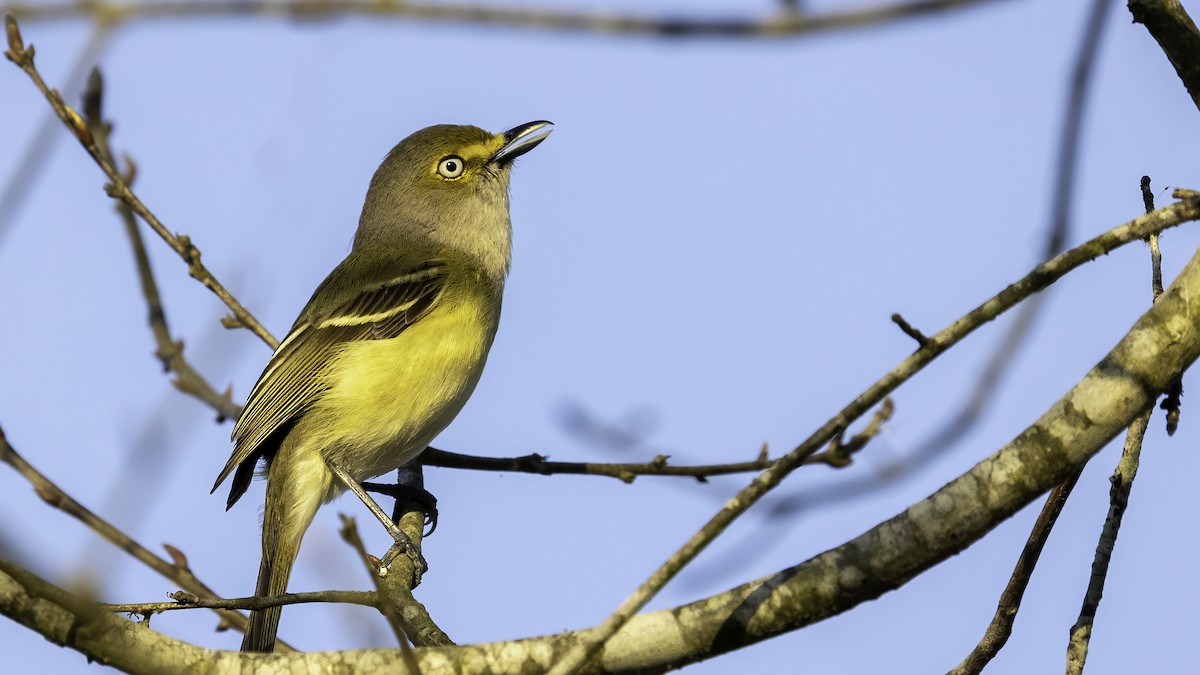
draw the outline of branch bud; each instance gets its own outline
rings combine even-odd
[[[95,146],[95,141],[91,131],[87,124],[79,114],[74,109],[67,105],[63,104],[63,109],[73,130],[79,139],[89,150]]]
[[[5,14],[5,30],[8,47],[6,54],[8,58],[19,65],[23,65],[26,55],[26,51],[21,33],[15,17],[11,14]]]

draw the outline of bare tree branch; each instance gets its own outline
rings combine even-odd
[[[453,641],[435,623],[422,603],[416,600],[412,592],[420,577],[414,559],[405,555],[396,556],[385,568],[380,560],[368,554],[358,534],[354,519],[341,514],[343,526],[340,534],[357,552],[377,590],[378,608],[388,621],[400,644],[402,650],[409,650],[408,640],[417,647],[454,645]],[[422,470],[419,466],[411,467],[406,466],[397,471],[397,482],[386,492],[397,497],[392,518],[415,546],[420,546],[427,517],[418,500],[406,497],[424,493]]]
[[[618,607],[599,629],[595,642],[581,642],[551,671],[552,675],[562,675],[578,671],[624,623],[645,605],[672,578],[735,520],[825,443],[938,356],[979,327],[1033,294],[1045,288],[1072,269],[1115,247],[1163,229],[1159,227],[1147,227],[1149,221],[1158,220],[1149,214],[1097,237],[1040,265],[1027,275],[932,337],[928,342],[848,405],[799,446],[779,460],[734,497]],[[1176,191],[1176,197],[1188,200],[1175,205],[1195,217],[1200,206],[1200,192]]]
[[[1046,542],[1082,471],[1082,465],[1073,471],[1064,481],[1053,488],[1047,498],[1013,570],[1008,583],[1001,595],[994,617],[977,645],[960,664],[950,671],[948,675],[977,675],[999,652],[1008,640],[1025,591]]]
[[[169,562],[154,554],[121,531],[80,504],[22,458],[9,443],[0,427],[0,460],[12,467],[32,484],[38,496],[47,503],[79,521],[116,546],[164,577],[174,582],[184,589],[204,599],[215,599],[221,597],[193,575],[183,553],[175,547],[164,545],[174,560]],[[247,618],[236,611],[216,610],[223,623],[244,631],[247,625]]]
[[[1078,619],[1071,629],[1067,652],[1066,674],[1071,675],[1081,675],[1085,664],[1094,620],[1101,598],[1113,550],[1140,461],[1142,444],[1153,408],[1146,408],[1129,427],[1122,455],[1111,478],[1109,511],[1095,553],[1089,583]]]
[[[1122,455],[1110,480],[1110,507],[1094,556],[1089,584],[1078,618],[1071,630],[1067,651],[1066,674],[1081,675],[1085,664],[1095,616],[1102,594],[1112,553],[1140,462],[1142,444],[1153,411],[1151,407],[1138,417],[1128,430]],[[1151,253],[1151,272],[1152,302],[1157,302],[1163,293],[1160,254],[1157,233],[1147,237]],[[1153,211],[1154,205],[1149,176],[1143,176],[1141,183],[1144,206],[1147,212]],[[1172,398],[1177,390],[1181,390],[1182,372],[1170,384],[1168,398]],[[1176,406],[1173,411],[1177,422],[1179,412]],[[1172,432],[1169,409],[1168,432]]]
[[[899,313],[893,313],[891,319],[904,333],[915,340],[920,348],[928,342],[928,338],[922,333],[914,327]]]
[[[648,463],[594,463],[549,461],[544,455],[532,454],[518,457],[498,458],[466,455],[429,447],[420,457],[420,463],[425,466],[499,472],[529,473],[549,476],[559,474],[603,476],[616,478],[630,484],[639,476],[674,476],[691,477],[702,482],[713,476],[765,470],[774,462],[762,451],[756,459],[750,461],[708,465],[678,466],[669,464],[669,455],[658,455]]]
[[[1128,7],[1133,17],[1134,22],[1143,24],[1158,43],[1174,67],[1196,106],[1200,110],[1200,57],[1200,31],[1178,0],[1128,0]]]
[[[1169,436],[1173,436],[1177,429],[1181,415],[1182,397],[1183,393],[1182,376],[1171,385],[1159,407],[1166,412],[1166,430]],[[1152,280],[1152,290],[1155,300],[1163,292],[1161,268],[1161,253],[1159,247],[1159,236],[1155,234],[1149,236],[1147,240],[1151,254]],[[1154,209],[1154,197],[1150,188],[1151,180],[1149,176],[1143,176],[1141,180],[1141,187],[1143,198],[1144,207],[1148,213]]]
[[[190,593],[180,592],[169,594],[173,602],[141,603],[125,603],[121,604],[103,603],[98,606],[105,611],[148,616],[167,611],[198,608],[259,610],[277,606],[312,603],[334,603],[353,604],[371,607],[378,607],[377,593],[368,591],[321,591],[317,592],[291,593],[273,597],[250,596],[241,598],[220,599],[216,598],[200,598]]]
[[[876,494],[879,488],[928,465],[967,435],[982,418],[1035,322],[1046,296],[1038,293],[1021,306],[963,402],[932,432],[901,457],[887,463],[873,475],[848,478],[799,493],[775,498],[770,515],[775,518],[791,515],[803,510],[849,501]],[[1095,0],[1089,12],[1069,80],[1068,99],[1063,116],[1055,169],[1056,180],[1041,258],[1049,258],[1060,252],[1068,239],[1070,228],[1070,208],[1074,199],[1075,176],[1086,101],[1093,73],[1093,64],[1100,45],[1108,0]],[[903,331],[921,345],[926,338],[897,313],[891,317]]]
[[[405,633],[402,627],[398,608],[390,595],[383,592],[380,586],[380,577],[384,574],[379,561],[368,554],[357,530],[355,519],[344,514],[339,514],[342,524],[340,535],[356,552],[363,563],[368,575],[377,588],[378,607],[388,622],[402,650],[411,652]]]
[[[994,618],[975,649],[952,671],[951,675],[978,674],[995,656],[1008,640],[1024,592],[1045,542],[1083,469],[1081,465],[1062,483],[1055,487],[1046,501],[1001,597]],[[1158,233],[1147,236],[1151,254],[1151,272],[1152,302],[1157,301],[1163,292]],[[1077,644],[1073,632],[1068,660],[1068,673],[1076,661],[1080,670],[1086,654],[1086,641]],[[1140,184],[1145,212],[1149,213],[1154,210],[1154,201],[1150,189],[1150,178],[1143,175]],[[1132,439],[1136,429],[1142,424],[1140,436],[1144,436],[1143,418],[1139,417],[1129,429],[1127,443]],[[1073,659],[1071,649],[1082,647],[1082,658]],[[1148,410],[1144,416],[1147,423],[1150,415]],[[1140,447],[1140,438],[1136,441]]]
[[[387,575],[378,579],[377,587],[379,592],[392,598],[399,611],[399,619],[405,633],[415,646],[450,646],[456,644],[434,621],[424,605],[414,597],[412,590],[417,571],[414,561],[409,556],[398,556],[392,564]],[[427,515],[418,499],[397,498],[393,511],[393,519],[415,544],[421,545]],[[423,471],[419,465],[401,467],[397,472],[396,488],[408,491],[409,496],[424,492]]]
[[[39,633],[55,644],[71,648],[88,655],[91,660],[129,672],[154,673],[182,673],[190,666],[201,672],[212,667],[209,660],[213,652],[162,635],[143,625],[104,611],[91,602],[77,597],[23,569],[0,558],[0,612]]]
[[[1162,297],[1092,371],[1032,425],[1005,446],[932,495],[858,537],[801,564],[694,603],[631,618],[619,635],[608,636],[603,628],[502,643],[416,649],[411,655],[424,675],[541,672],[589,645],[604,644],[604,653],[588,672],[659,672],[722,653],[825,619],[898,587],[972,543],[1076,469],[1147,408],[1162,389],[1200,354],[1200,332],[1190,318],[1200,313],[1200,253],[1192,259]],[[182,672],[189,668],[233,671],[252,667],[260,673],[345,669],[370,669],[401,673],[413,672],[397,649],[299,654],[248,655],[196,648],[110,614],[96,617],[94,610],[33,575],[0,562],[0,611],[58,642],[132,672]]]
[[[147,319],[156,344],[156,355],[166,372],[174,372],[177,376],[173,383],[178,389],[197,398],[217,410],[219,422],[228,419],[238,419],[242,407],[233,402],[230,391],[219,393],[192,367],[183,354],[183,341],[173,339],[148,254],[134,212],[125,201],[116,201],[115,208],[122,222],[131,246],[144,299],[148,308]],[[84,94],[84,113],[87,126],[92,130],[100,156],[114,167],[118,166],[110,145],[111,124],[103,116],[103,78],[98,68],[92,70]],[[127,156],[124,180],[131,187],[136,176],[136,167]]]
[[[25,47],[16,19],[10,14],[5,16],[5,27],[8,44],[6,57],[24,71],[47,100],[59,118],[68,128],[109,179],[106,189],[109,196],[125,204],[155,231],[188,266],[189,274],[216,295],[233,313],[233,319],[224,323],[228,326],[242,326],[248,328],[274,349],[280,344],[261,324],[215,277],[201,262],[201,253],[188,236],[172,234],[134,193],[118,170],[102,153],[93,132],[81,116],[63,100],[60,94],[47,85],[34,64],[35,51],[32,45]]]

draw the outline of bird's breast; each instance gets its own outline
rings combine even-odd
[[[359,481],[396,469],[414,459],[458,414],[479,380],[494,334],[499,311],[486,303],[463,300],[439,303],[430,312],[394,339],[355,341],[342,350],[328,371],[329,388],[310,412],[324,429],[321,454],[339,463]]]

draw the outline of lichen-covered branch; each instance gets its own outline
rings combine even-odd
[[[34,630],[53,643],[74,649],[88,656],[90,660],[131,673],[165,673],[206,672],[213,652],[160,634],[143,625],[114,614],[102,611],[98,606],[75,596],[29,572],[0,558],[0,613]]]
[[[593,643],[581,643],[550,672],[554,675],[565,675],[578,670],[627,621],[725,529],[823,445],[945,351],[974,331],[1029,296],[1045,288],[1074,268],[1122,244],[1145,237],[1162,229],[1149,224],[1165,211],[1160,209],[1103,234],[1040,265],[1024,277],[933,336],[915,352],[864,392],[796,448],[779,460],[734,497],[636,590],[627,598],[598,630],[599,639]],[[1174,196],[1186,200],[1175,205],[1188,213],[1187,219],[1195,219],[1200,205],[1200,193],[1179,189]]]

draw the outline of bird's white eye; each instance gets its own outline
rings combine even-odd
[[[449,179],[457,178],[462,175],[464,168],[464,162],[461,157],[453,155],[441,159],[437,167],[437,171],[440,176]]]

